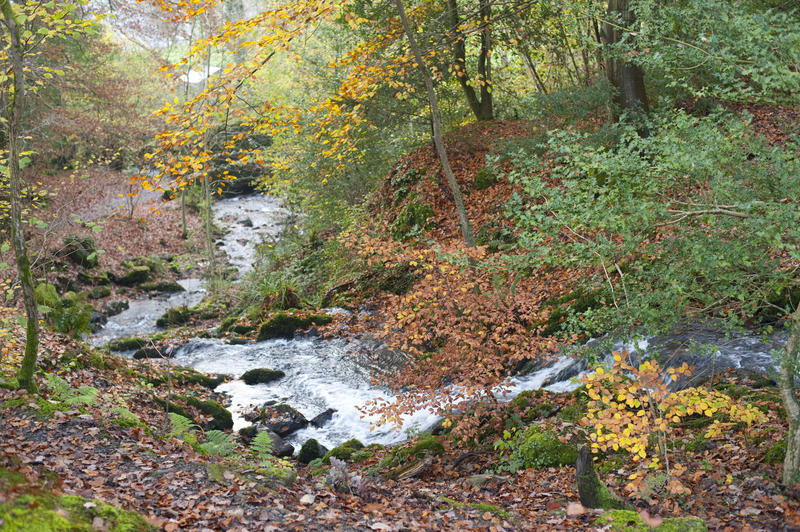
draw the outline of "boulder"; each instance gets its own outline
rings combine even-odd
[[[265,406],[261,411],[256,421],[261,422],[264,426],[278,435],[284,437],[298,430],[307,426],[309,422],[301,413],[289,405],[283,404],[279,404],[274,406]]]
[[[272,455],[279,458],[292,456],[294,452],[294,447],[274,432],[270,430],[266,430],[272,441]]]
[[[265,322],[261,326],[259,330],[258,341],[278,338],[291,339],[297,330],[305,329],[313,325],[322,325],[330,323],[333,317],[326,315],[296,316],[287,314],[282,312],[278,312]]]
[[[97,311],[93,311],[90,316],[89,323],[92,332],[95,332],[101,329],[108,321],[107,316]]]
[[[277,380],[285,376],[284,372],[280,370],[275,370],[264,368],[258,368],[249,370],[242,374],[241,378],[247,385],[264,384]]]
[[[97,248],[93,237],[81,237],[74,234],[70,234],[63,238],[63,254],[74,263],[85,268],[95,268],[98,264]]]
[[[77,277],[77,281],[85,285],[90,285],[94,286],[101,285],[106,285],[110,284],[111,280],[109,274],[107,271],[97,274],[92,273],[85,270],[78,271]]]
[[[156,320],[156,326],[161,327],[168,327],[176,325],[181,325],[187,323],[193,316],[193,311],[184,306],[180,306],[168,310]]]
[[[138,285],[149,280],[151,275],[151,271],[149,267],[145,265],[133,265],[121,275],[116,278],[116,282],[118,285],[131,287]]]
[[[113,301],[108,301],[102,305],[102,309],[103,313],[110,317],[119,314],[125,310],[129,309],[129,302],[126,300],[115,300]]]
[[[299,452],[297,458],[298,461],[303,464],[307,464],[316,459],[321,459],[328,451],[328,449],[322,445],[315,439],[311,438],[304,443]]]
[[[107,285],[99,285],[92,288],[88,295],[89,299],[100,299],[109,296],[111,293],[111,288]]]
[[[176,293],[185,291],[185,288],[176,281],[171,279],[156,281],[140,283],[139,287],[143,290],[150,292],[167,293]]]
[[[162,348],[146,347],[141,347],[133,354],[133,358],[138,360],[145,359],[153,359],[170,358],[173,354],[171,349]]]
[[[330,408],[319,414],[310,420],[310,424],[315,427],[320,428],[331,420],[336,411],[335,409]]]

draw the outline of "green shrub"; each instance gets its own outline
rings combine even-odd
[[[480,168],[477,174],[473,183],[473,189],[477,191],[485,190],[489,188],[494,185],[497,181],[497,177],[489,170],[485,167]]]
[[[780,464],[784,462],[787,449],[787,439],[784,437],[767,449],[764,455],[764,462],[771,464]]]
[[[495,442],[495,449],[501,451],[500,463],[496,470],[514,472],[522,468],[535,468],[554,467],[572,465],[576,462],[578,455],[577,449],[572,445],[561,442],[556,435],[537,426],[532,426],[523,431],[504,431],[503,439]]]
[[[91,305],[85,302],[85,294],[77,294],[68,291],[63,297],[59,297],[53,285],[42,283],[35,288],[35,299],[40,312],[45,316],[56,331],[60,333],[78,337],[82,334],[90,331],[89,322],[94,309]]]
[[[412,200],[400,211],[391,226],[390,233],[395,240],[408,240],[422,235],[424,231],[433,226],[430,220],[434,215],[433,209],[428,205]]]

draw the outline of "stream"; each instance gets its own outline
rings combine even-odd
[[[311,426],[289,435],[285,440],[297,449],[309,438],[315,438],[328,449],[352,438],[368,443],[393,444],[407,439],[409,431],[420,431],[433,425],[439,418],[430,412],[420,411],[403,419],[403,427],[398,431],[388,425],[373,427],[377,419],[362,416],[357,407],[373,399],[390,399],[393,392],[370,384],[370,373],[376,366],[387,365],[375,360],[376,343],[364,340],[326,339],[311,335],[298,335],[292,340],[281,339],[235,345],[217,339],[195,338],[178,349],[173,360],[175,364],[188,366],[207,373],[223,373],[236,378],[220,385],[215,391],[228,395],[236,430],[250,424],[242,418],[243,409],[251,405],[288,403],[309,419],[331,408],[335,410],[332,419],[319,428]],[[696,366],[695,377],[729,368],[770,374],[776,364],[771,351],[782,347],[786,335],[777,333],[766,339],[752,334],[741,334],[730,337],[719,329],[690,325],[683,330],[665,337],[652,337],[640,340],[637,345],[616,344],[613,349],[639,352],[657,350],[674,366],[685,362]],[[227,254],[229,262],[243,275],[252,270],[258,243],[278,240],[290,215],[277,198],[263,195],[254,195],[219,200],[214,205],[215,223],[227,231],[217,244]],[[108,319],[108,323],[88,339],[94,345],[104,345],[114,338],[145,335],[158,331],[154,321],[169,308],[199,304],[206,292],[199,278],[178,280],[186,291],[172,295],[131,301],[128,309]],[[509,400],[524,390],[542,388],[563,393],[579,386],[575,377],[586,371],[584,363],[562,356],[547,366],[510,380],[509,391],[500,396],[502,400]],[[245,371],[256,368],[283,370],[287,376],[275,382],[250,386],[238,379]],[[694,342],[715,345],[713,352],[698,354]]]

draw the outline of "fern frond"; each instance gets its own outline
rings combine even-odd
[[[264,461],[268,460],[272,457],[273,447],[272,440],[268,432],[262,431],[255,437],[252,443],[252,450],[256,453],[257,457],[260,461]]]
[[[178,414],[171,412],[169,413],[172,429],[171,436],[180,437],[189,433],[194,426],[192,420]]]
[[[207,441],[201,444],[199,446],[209,454],[222,457],[229,456],[235,448],[235,440],[233,434],[227,434],[218,430],[211,430],[206,433]]]

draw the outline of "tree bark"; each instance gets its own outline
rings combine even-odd
[[[454,64],[456,75],[467,100],[468,105],[478,121],[493,120],[493,104],[491,90],[491,60],[490,56],[491,42],[491,32],[488,21],[491,14],[491,8],[487,0],[481,0],[479,12],[482,20],[481,41],[481,48],[478,60],[478,73],[481,84],[480,93],[480,100],[471,84],[466,66],[466,54],[465,37],[459,29],[461,22],[458,12],[457,0],[447,0],[449,22],[451,26],[455,40],[453,52]]]
[[[649,103],[645,88],[643,73],[639,67],[626,61],[622,58],[608,57],[606,61],[606,72],[609,81],[616,90],[615,101],[621,110],[638,110],[649,114]],[[635,16],[630,7],[630,0],[608,0],[608,15],[610,20],[620,20],[623,27],[630,27],[635,21]],[[623,30],[610,23],[604,23],[604,40],[607,48],[622,41]]]
[[[414,57],[424,81],[431,111],[431,119],[433,131],[433,140],[455,204],[462,236],[467,247],[474,247],[474,240],[458,185],[449,163],[441,134],[441,121],[437,97],[435,92],[431,75],[424,62],[405,11],[402,0],[394,0],[398,13]]]
[[[800,357],[800,307],[798,307],[791,317],[790,332],[786,345],[780,371],[780,381],[781,393],[789,425],[787,437],[787,446],[782,475],[782,481],[785,486],[800,482],[800,403],[797,398],[796,379],[798,364]]]
[[[19,139],[24,97],[25,78],[23,64],[23,49],[20,41],[17,20],[9,0],[0,0],[0,6],[10,39],[10,45],[7,49],[13,80],[13,92],[7,96],[6,117],[7,122],[8,164],[11,214],[12,240],[26,315],[26,335],[25,352],[18,374],[19,387],[32,392],[36,390],[33,375],[38,354],[39,335],[38,314],[35,299],[30,265],[21,218],[21,180],[19,158]]]
[[[594,469],[593,460],[590,450],[585,446],[581,446],[579,450],[578,458],[576,462],[576,477],[580,501],[583,506],[587,508],[622,509],[626,507],[625,503],[610,491],[599,479]]]

